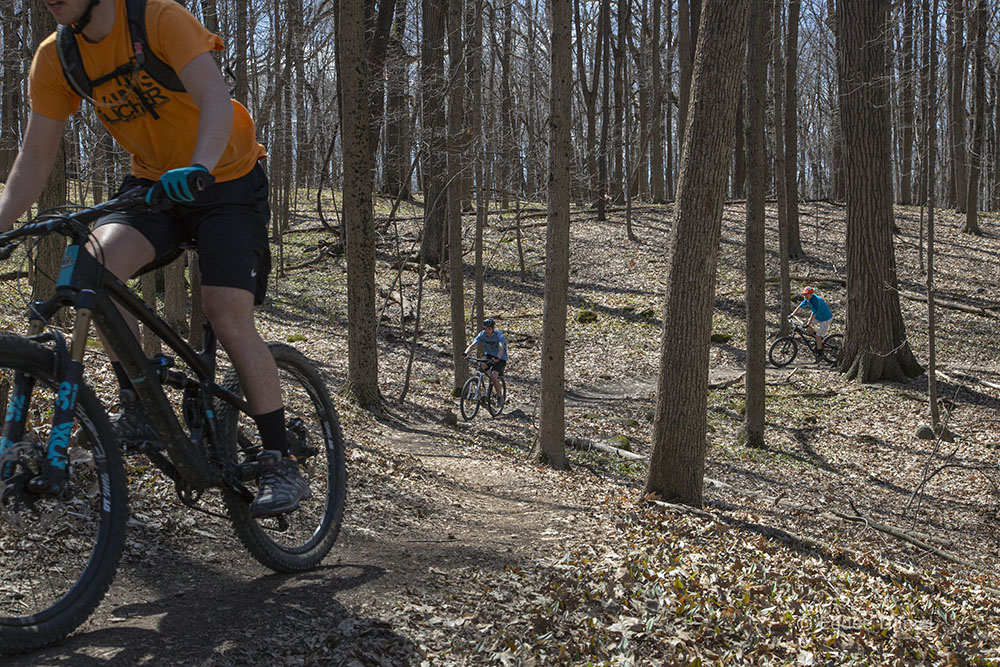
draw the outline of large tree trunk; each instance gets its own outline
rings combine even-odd
[[[736,106],[745,56],[749,0],[707,0],[704,7],[695,59],[688,129],[684,143],[678,198],[665,271],[667,284],[658,391],[653,430],[653,446],[645,492],[688,505],[702,505],[707,417],[708,358],[723,204],[734,137]]]
[[[539,439],[533,457],[558,469],[566,469],[564,400],[565,384],[565,356],[569,255],[570,163],[572,154],[570,109],[572,98],[572,79],[569,0],[550,0],[551,28],[551,79],[549,129],[548,219],[546,241],[545,295],[544,302],[541,365],[541,402]]]
[[[902,380],[918,375],[922,370],[911,352],[900,310],[892,232],[893,211],[890,160],[890,136],[887,37],[888,0],[840,0],[837,15],[837,47],[841,121],[845,140],[845,172],[847,203],[847,264],[848,310],[842,370],[863,382],[883,380]]]
[[[447,85],[444,74],[444,52],[445,14],[439,0],[423,0],[423,28],[422,53],[420,68],[422,91],[423,170],[426,224],[422,241],[422,252],[427,263],[437,265],[443,260],[441,253],[445,228],[447,196],[446,190],[447,168],[447,129],[444,105],[440,102],[446,97]]]
[[[798,28],[801,4],[799,0],[789,0],[786,38],[785,63],[785,108],[783,129],[785,134],[784,153],[787,228],[788,242],[787,251],[790,259],[800,259],[804,257],[800,238],[798,200],[799,196],[798,173],[798,124],[797,120],[798,98],[797,74],[798,70]]]
[[[764,446],[765,406],[765,352],[766,348],[765,295],[765,198],[767,183],[767,158],[765,148],[765,124],[768,44],[770,37],[770,0],[751,0],[750,20],[748,36],[745,113],[746,183],[746,316],[747,328],[746,349],[745,416],[743,438],[748,446],[759,447]]]
[[[365,56],[364,11],[359,2],[341,2],[338,35],[341,50],[340,63],[342,136],[343,140],[344,184],[343,202],[348,278],[348,390],[364,409],[376,409],[381,401],[378,379],[375,303],[375,246],[372,201],[372,168],[369,149],[368,81]]]
[[[985,81],[987,16],[986,0],[975,0],[975,10],[972,14],[970,35],[974,35],[975,43],[974,49],[975,59],[973,94],[974,109],[972,147],[968,154],[969,160],[966,218],[963,232],[981,236],[978,220],[978,215],[980,196],[980,177],[982,172],[983,152],[985,141],[986,102]]]

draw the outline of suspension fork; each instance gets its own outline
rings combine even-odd
[[[23,439],[27,418],[27,412],[35,382],[34,378],[22,372],[16,372],[14,378],[8,398],[2,433],[0,437],[0,459],[11,450],[15,444]],[[32,307],[32,317],[29,322],[28,337],[39,335],[44,328],[44,323]],[[13,459],[4,462],[0,471],[0,480],[5,480],[9,478],[15,473],[16,463]]]
[[[60,373],[57,374],[58,387],[55,402],[51,429],[47,446],[45,461],[39,475],[29,482],[29,487],[34,493],[60,495],[65,489],[69,471],[68,448],[73,428],[78,394],[83,378],[83,358],[93,313],[93,292],[88,290],[80,293],[77,298],[77,306],[72,335],[68,349],[60,336],[54,336]]]

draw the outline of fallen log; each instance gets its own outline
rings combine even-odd
[[[608,445],[596,442],[584,438],[574,437],[568,437],[564,440],[566,446],[582,451],[588,451],[595,450],[613,454],[617,456],[631,460],[646,460],[646,456]]]

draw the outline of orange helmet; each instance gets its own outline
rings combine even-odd
[[[814,288],[810,286],[805,286],[802,291],[801,294],[805,296],[810,296],[814,294]]]

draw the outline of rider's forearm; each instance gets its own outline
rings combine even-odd
[[[228,97],[223,100],[213,100],[201,109],[198,131],[198,138],[191,160],[191,164],[200,164],[210,171],[215,167],[226,148],[232,128],[233,114],[232,104]]]
[[[211,171],[216,165],[226,149],[233,125],[234,110],[232,101],[229,97],[228,89],[217,66],[210,53],[203,53],[192,60],[180,73],[181,80],[192,99],[199,109],[199,119],[197,139],[189,164],[199,164]]]

